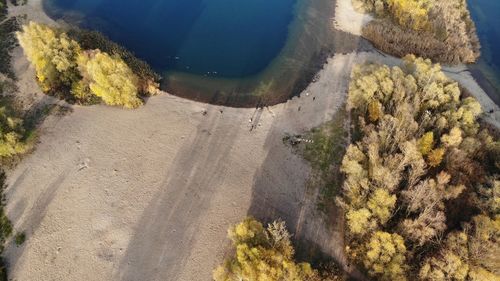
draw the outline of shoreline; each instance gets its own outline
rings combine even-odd
[[[490,81],[485,75],[483,71],[479,65],[475,65],[473,66],[468,66],[468,68],[475,80],[494,102],[499,106],[500,106],[500,95],[499,93],[500,89],[497,89]]]
[[[400,63],[400,59],[385,56],[377,52],[352,52],[330,56],[315,78],[301,94],[282,103],[264,108],[235,108],[197,102],[164,92],[148,99],[144,106],[134,111],[100,105],[84,106],[71,105],[73,113],[63,116],[49,116],[40,128],[40,139],[37,149],[8,174],[7,202],[6,211],[16,230],[24,231],[28,238],[20,248],[12,243],[6,246],[5,255],[9,265],[9,277],[15,280],[173,280],[177,281],[210,280],[213,268],[222,261],[228,250],[227,228],[249,214],[263,220],[281,217],[298,240],[314,241],[323,252],[335,258],[342,265],[346,267],[342,235],[324,224],[323,218],[316,215],[316,204],[307,185],[311,170],[310,164],[285,146],[282,139],[285,134],[301,134],[330,120],[345,103],[352,66],[356,64],[371,61],[392,65]],[[34,79],[34,72],[18,47],[14,57],[21,99],[34,95],[39,100],[58,103],[41,93]],[[41,0],[29,0],[26,10],[30,19],[44,16],[30,9],[41,8]],[[469,76],[469,88],[478,92],[477,85]]]
[[[161,90],[185,98],[201,102],[231,107],[252,108],[259,106],[270,106],[282,103],[299,94],[313,81],[316,74],[322,69],[327,57],[336,52],[343,53],[349,53],[356,50],[368,50],[367,43],[359,37],[340,31],[334,30],[330,19],[334,17],[335,1],[323,0],[319,1],[297,0],[294,9],[294,18],[288,28],[288,35],[285,44],[280,52],[269,64],[265,69],[255,75],[238,78],[228,78],[208,77],[175,71],[160,73],[163,78],[161,82]]]

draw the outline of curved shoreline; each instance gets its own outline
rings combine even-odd
[[[316,1],[302,0],[297,0],[294,10],[294,17],[288,28],[288,37],[283,48],[264,70],[254,75],[235,79],[229,78],[208,77],[175,71],[164,74],[161,86],[162,90],[178,96],[197,101],[224,106],[248,108],[259,106],[269,106],[285,102],[289,99],[300,94],[314,78],[326,61],[327,57],[336,52],[346,53],[358,50],[368,50],[366,42],[357,36],[342,32],[333,30],[330,20],[334,15],[335,1],[327,0]]]
[[[282,139],[285,134],[301,134],[330,120],[345,102],[351,70],[354,64],[371,61],[395,65],[401,60],[374,52],[356,52],[345,54],[336,54],[327,59],[315,82],[309,84],[302,94],[283,103],[261,109],[233,108],[202,103],[163,93],[148,100],[145,106],[133,111],[103,106],[71,106],[73,113],[63,116],[51,116],[42,124],[40,142],[36,151],[27,157],[8,175],[7,204],[6,211],[16,230],[25,231],[28,239],[20,248],[11,243],[4,250],[10,267],[10,278],[17,280],[173,280],[177,281],[210,280],[212,269],[223,260],[229,245],[226,238],[227,228],[249,214],[261,219],[282,217],[296,238],[313,241],[326,253],[345,265],[343,236],[324,224],[322,217],[313,215],[316,209],[306,184],[311,170],[310,165],[284,145]],[[18,47],[14,55],[20,98],[57,102],[41,93],[34,79],[34,72]],[[41,0],[29,0],[29,7],[15,8],[14,12],[27,11],[29,19],[44,20],[39,13],[32,11]],[[457,74],[476,96],[481,89],[470,76]],[[481,105],[489,101],[480,99]],[[458,72],[464,69],[447,69]]]

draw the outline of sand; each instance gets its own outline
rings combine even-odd
[[[373,18],[371,15],[358,12],[355,10],[352,4],[352,0],[337,0],[336,5],[334,21],[334,27],[337,29],[356,35],[361,36],[362,32],[362,27],[371,21]]]
[[[315,221],[307,218],[313,212],[305,185],[311,171],[309,165],[281,142],[286,133],[302,133],[330,119],[345,99],[349,71],[358,55],[336,55],[321,73],[319,80],[308,88],[307,93],[286,103],[261,110],[227,108],[202,104],[165,94],[149,99],[145,107],[132,111],[103,106],[74,107],[74,112],[64,117],[52,116],[43,123],[38,149],[8,175],[8,202],[7,211],[17,230],[26,232],[28,239],[22,247],[8,246],[6,252],[12,279],[17,280],[210,280],[211,271],[229,249],[225,230],[249,214],[262,218],[284,218],[292,230],[301,230],[295,235],[318,240],[317,236],[327,237],[324,243],[330,245],[338,243],[326,232],[317,234],[318,229],[312,225]]]
[[[49,116],[40,128],[40,139],[35,152],[28,156],[13,170],[8,172],[7,213],[17,231],[25,231],[27,241],[18,248],[11,240],[5,251],[12,281],[71,280],[168,280],[177,281],[210,280],[212,270],[231,250],[226,228],[250,214],[264,220],[280,218],[285,220],[297,240],[307,240],[345,265],[343,238],[343,217],[340,213],[326,226],[322,217],[316,211],[316,190],[306,188],[311,170],[310,165],[282,142],[284,135],[303,133],[329,120],[345,102],[350,72],[354,64],[368,61],[389,62],[396,64],[399,60],[374,53],[335,54],[325,65],[314,82],[298,97],[282,104],[262,109],[239,109],[202,104],[163,93],[148,100],[145,106],[133,111],[103,106],[80,107],[72,106],[73,112],[65,116]],[[34,73],[17,48],[15,58],[16,72],[23,86],[19,97],[38,102],[56,102],[45,97],[33,82]],[[31,20],[43,17],[38,0],[23,8]]]

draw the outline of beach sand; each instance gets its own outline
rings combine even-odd
[[[228,227],[251,215],[263,220],[283,218],[297,239],[312,241],[324,252],[334,257],[345,266],[343,238],[343,217],[340,213],[328,228],[317,211],[315,192],[306,188],[311,169],[309,164],[283,143],[284,134],[301,134],[329,120],[345,102],[350,73],[354,64],[371,61],[399,63],[397,59],[383,56],[377,53],[337,54],[329,59],[315,81],[301,95],[285,103],[262,109],[230,108],[199,103],[163,93],[148,100],[145,106],[133,111],[103,106],[72,106],[73,112],[65,116],[49,116],[40,128],[40,139],[35,152],[28,156],[13,170],[8,172],[7,211],[16,231],[25,231],[27,241],[19,248],[10,240],[5,251],[11,279],[19,281],[52,280],[172,280],[176,281],[211,280],[211,271],[231,251],[230,242],[226,237]],[[16,72],[21,81],[25,81],[20,96],[34,101],[55,102],[44,98],[34,81],[34,72],[17,48],[15,58]],[[33,20],[44,19],[38,0],[21,9]]]

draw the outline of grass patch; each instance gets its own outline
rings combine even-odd
[[[310,162],[313,168],[327,174],[330,170],[331,166],[341,162],[345,149],[347,134],[345,124],[346,114],[344,109],[337,112],[332,120],[319,127],[315,128],[305,137],[313,141],[310,143],[306,143],[303,152],[304,158]]]
[[[348,117],[344,108],[341,108],[334,116],[332,120],[310,131],[304,138],[313,142],[304,143],[301,150],[303,157],[310,162],[313,169],[313,175],[311,179],[311,185],[316,186],[320,188],[320,199],[318,202],[318,208],[322,211],[326,211],[333,202],[340,189],[343,178],[340,167],[348,142],[348,129],[345,121]]]

